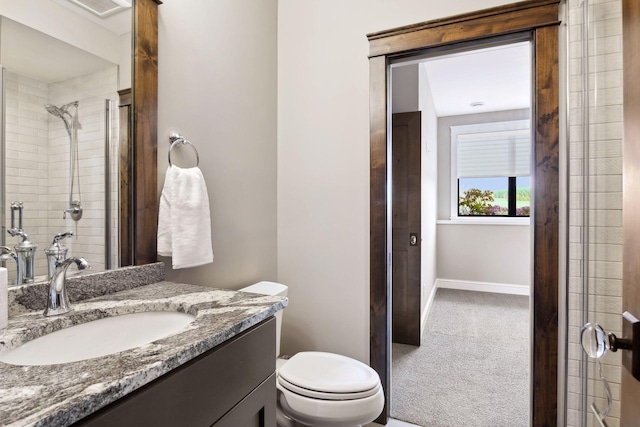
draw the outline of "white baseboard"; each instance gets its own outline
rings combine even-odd
[[[424,308],[421,314],[421,336],[425,329],[427,320],[432,304],[434,300],[437,288],[437,280],[433,285]]]
[[[457,280],[445,279],[439,279],[436,280],[436,286],[433,288],[439,288],[465,290],[498,293],[530,296],[530,287],[526,285],[506,284],[501,283],[479,282]]]

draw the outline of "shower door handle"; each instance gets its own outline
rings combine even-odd
[[[622,353],[622,365],[640,382],[640,320],[628,312],[623,312],[623,325],[622,334],[623,338],[618,338],[615,334],[606,332],[601,326],[596,323],[587,323],[582,327],[580,341],[584,351],[590,357],[596,359],[601,359],[606,354],[607,350],[614,352],[618,350],[629,350]]]

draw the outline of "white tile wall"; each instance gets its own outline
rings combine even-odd
[[[43,106],[48,102],[48,84],[26,77],[7,72],[5,84],[6,88],[6,190],[6,229],[10,228],[11,213],[9,206],[12,201],[22,201],[24,206],[23,215],[23,228],[29,234],[29,239],[38,245],[38,252],[46,247],[47,233],[45,218],[40,214],[47,210],[47,195],[40,190],[47,184],[49,146],[48,141],[48,114]],[[9,284],[16,279],[16,263],[11,261],[6,263],[9,274]],[[46,270],[46,261],[43,256],[36,256],[36,274]],[[21,239],[7,235],[4,240],[8,246],[13,247]],[[16,214],[16,228],[18,225],[18,219]]]
[[[20,200],[25,204],[24,227],[31,239],[39,245],[36,261],[36,275],[46,275],[46,260],[43,251],[50,243],[55,234],[70,230],[76,235],[63,243],[70,249],[69,255],[87,257],[96,271],[104,269],[104,209],[105,99],[112,99],[112,164],[112,236],[113,252],[112,265],[117,265],[117,248],[118,170],[117,132],[118,128],[117,99],[117,67],[107,69],[54,84],[48,84],[7,72],[7,201]],[[47,113],[43,106],[48,103],[58,106],[79,100],[78,115],[79,167],[80,179],[76,177],[73,200],[78,199],[78,188],[84,211],[82,219],[76,223],[69,217],[63,220],[63,211],[67,207],[69,198],[69,138],[62,120]],[[10,275],[15,281],[15,265],[7,264],[10,269]],[[7,243],[12,247],[15,239],[7,236]]]
[[[585,156],[582,109],[583,105],[582,68],[582,0],[569,0],[569,50],[570,190],[569,307],[568,392],[568,426],[582,426],[582,384],[586,382],[587,408],[592,402],[602,411],[606,406],[605,395],[596,363],[588,362],[586,378],[582,378],[582,351],[578,341],[582,318],[583,298],[588,295],[588,320],[600,323],[605,329],[615,332],[621,329],[622,259],[622,86],[622,17],[620,0],[589,0],[590,23],[588,93],[590,110],[588,151],[589,157],[589,204],[585,206],[582,177]],[[610,353],[603,359],[602,370],[610,384],[614,402],[607,423],[609,427],[619,427],[620,355]],[[582,274],[582,233],[584,208],[589,209],[588,239],[589,249],[587,289]],[[587,412],[587,426],[596,426],[594,416]]]

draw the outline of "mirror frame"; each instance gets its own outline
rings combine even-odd
[[[158,83],[158,6],[163,2],[159,0],[134,0],[132,6],[132,108],[130,133],[132,146],[131,175],[132,191],[126,194],[121,194],[121,202],[130,207],[128,217],[122,219],[131,224],[131,253],[128,260],[121,259],[121,267],[127,264],[142,265],[157,261],[157,230],[158,208],[157,179],[157,127]],[[125,236],[121,235],[121,241],[126,241]]]

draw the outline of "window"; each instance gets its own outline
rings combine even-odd
[[[530,150],[531,144],[529,120],[508,122],[490,123],[476,125],[451,127],[452,217],[530,217],[530,167],[531,159]]]

